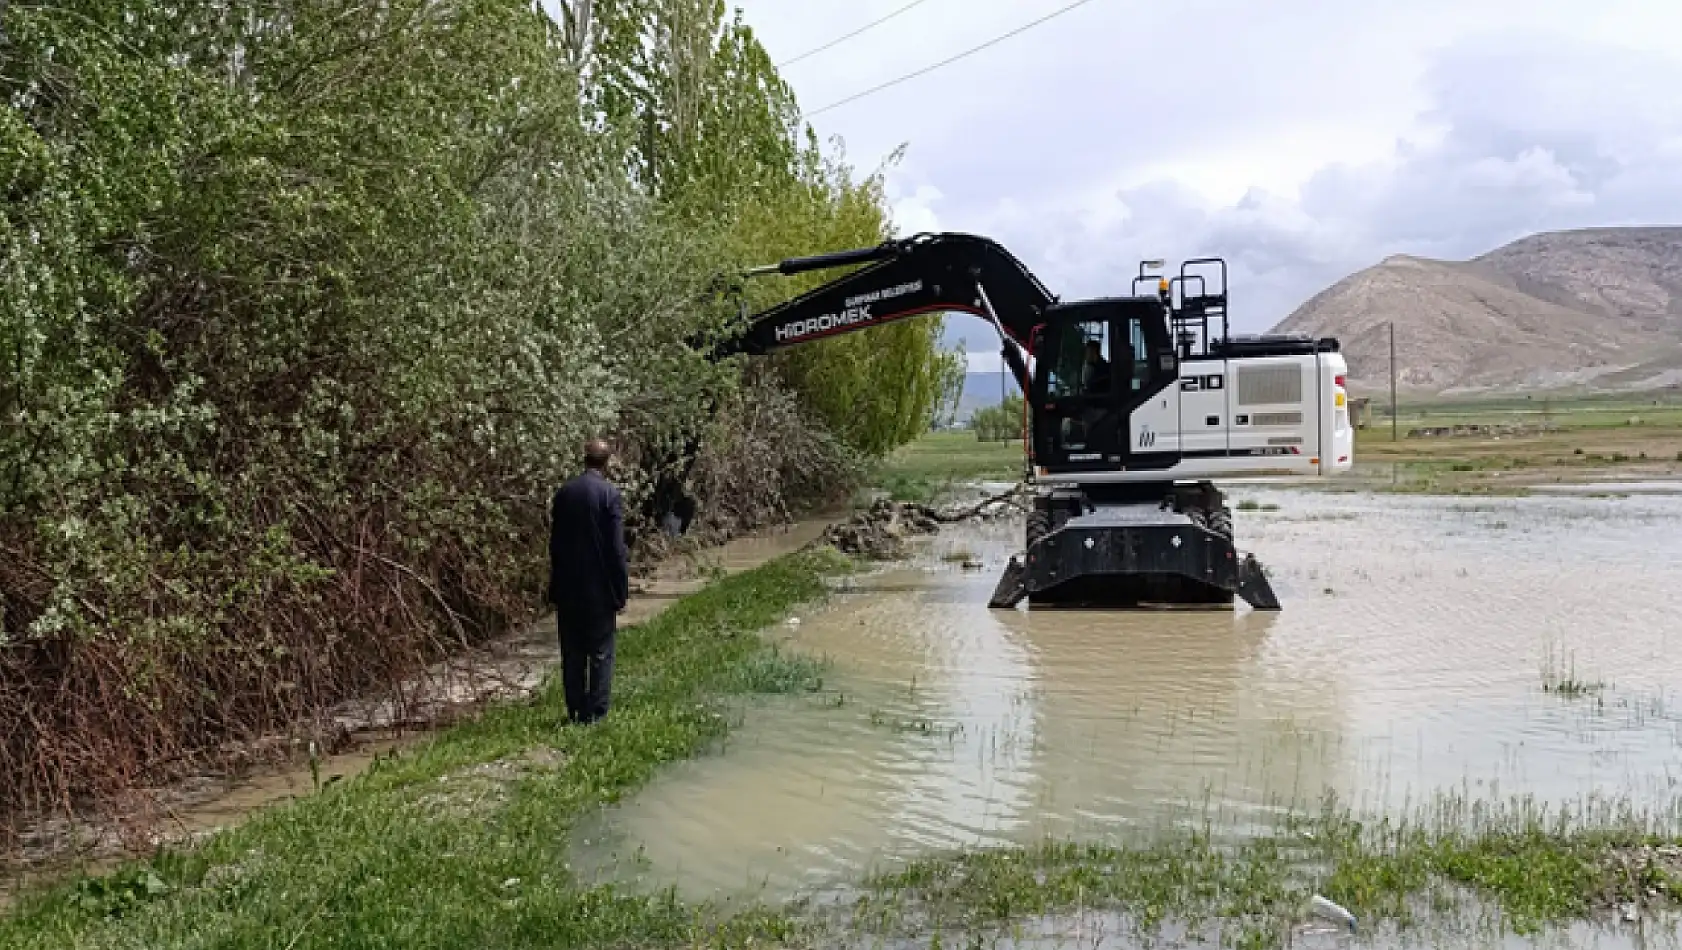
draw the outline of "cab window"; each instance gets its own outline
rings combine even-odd
[[[1129,356],[1131,363],[1130,386],[1133,391],[1140,391],[1150,377],[1151,371],[1148,346],[1145,339],[1142,322],[1135,317],[1127,322],[1129,333]]]
[[[1113,381],[1111,342],[1108,323],[1104,321],[1090,321],[1065,325],[1054,334],[1054,349],[1047,373],[1047,394],[1054,398],[1104,395],[1110,393]]]

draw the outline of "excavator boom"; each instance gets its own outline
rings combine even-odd
[[[960,311],[990,321],[1000,334],[1005,357],[1025,392],[1029,381],[1023,355],[1037,320],[1056,299],[1022,263],[992,239],[960,233],[923,234],[862,249],[789,259],[748,272],[753,275],[773,273],[788,275],[861,264],[866,266],[753,316],[744,333],[719,350],[721,356],[739,352],[762,355],[778,349],[872,327],[923,314]]]

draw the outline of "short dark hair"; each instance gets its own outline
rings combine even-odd
[[[611,448],[605,440],[599,439],[594,439],[585,444],[584,450],[586,466],[592,469],[600,470],[605,469],[612,455]]]

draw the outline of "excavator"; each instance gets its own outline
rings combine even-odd
[[[964,312],[987,321],[997,331],[1004,360],[1024,394],[1024,479],[1033,491],[1022,550],[1010,560],[989,602],[991,607],[1041,606],[1094,608],[1233,607],[1238,597],[1257,610],[1281,609],[1265,571],[1252,554],[1238,555],[1231,510],[1213,478],[1331,477],[1352,467],[1354,436],[1348,412],[1347,367],[1336,339],[1290,335],[1231,336],[1227,313],[1227,265],[1218,256],[1188,260],[1169,278],[1163,261],[1142,261],[1127,294],[1066,302],[1053,295],[1025,265],[993,239],[967,233],[937,232],[892,239],[874,246],[788,259],[746,271],[748,279],[849,267],[840,277],[747,317],[744,327],[715,348],[715,356],[759,355],[924,314]]]

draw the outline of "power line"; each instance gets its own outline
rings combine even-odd
[[[827,50],[847,40],[857,36],[922,4],[927,0],[914,0],[881,17],[827,43],[780,63],[776,64],[777,68],[787,66]]]
[[[1086,4],[1092,0],[1075,0],[1065,6],[1040,18],[934,64],[900,76],[817,109],[805,112],[807,118],[847,104],[951,64],[1006,40],[1026,32],[1040,25]]]

